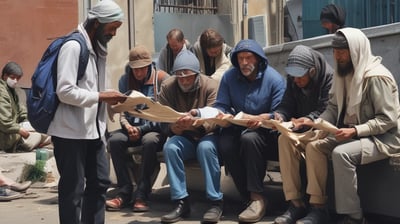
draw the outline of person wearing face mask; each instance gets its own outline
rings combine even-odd
[[[162,223],[171,223],[176,222],[189,215],[190,213],[189,195],[187,191],[185,174],[184,161],[196,158],[199,162],[205,178],[206,192],[206,196],[210,204],[209,210],[207,210],[203,217],[203,222],[217,223],[222,215],[223,195],[220,189],[220,177],[221,173],[220,164],[217,151],[217,137],[214,132],[217,129],[215,125],[203,124],[199,126],[194,126],[195,116],[199,116],[196,109],[214,105],[218,86],[218,82],[200,73],[200,67],[199,62],[195,55],[187,49],[178,54],[173,67],[174,75],[163,83],[159,98],[159,102],[172,108],[178,112],[188,112],[173,124],[163,124],[165,132],[168,132],[169,138],[165,144],[163,149],[168,178],[170,185],[171,199],[175,202],[177,207],[169,213],[161,217]]]
[[[4,67],[2,71],[2,76],[0,82],[0,149],[6,152],[31,151],[38,147],[51,146],[51,140],[49,136],[37,132],[31,127],[27,118],[27,113],[26,108],[22,105],[20,103],[19,97],[17,93],[17,83],[22,78],[23,74],[22,68],[15,62],[8,62]]]
[[[259,128],[262,120],[273,118],[273,112],[280,103],[285,90],[285,81],[281,75],[270,65],[261,46],[254,40],[246,39],[239,42],[234,48],[231,54],[231,62],[233,67],[226,71],[222,77],[219,87],[215,107],[221,111],[223,117],[233,117],[241,111],[243,114],[242,119],[250,119],[246,127],[233,125],[223,128],[220,134],[218,147],[225,165],[231,175],[236,186],[243,199],[249,200],[248,206],[238,217],[240,222],[257,222],[261,220],[265,214],[266,202],[263,196],[264,188],[263,181],[266,174],[267,159],[276,159],[271,156],[277,154],[276,132],[269,129]]]

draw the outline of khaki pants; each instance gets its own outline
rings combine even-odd
[[[286,200],[302,199],[303,195],[301,191],[300,162],[302,151],[305,155],[306,167],[306,172],[308,183],[306,191],[310,196],[310,203],[315,204],[325,204],[327,200],[326,191],[326,184],[328,172],[328,156],[335,145],[326,144],[325,139],[308,142],[303,142],[297,145],[293,140],[283,135],[279,136],[279,156],[280,166],[283,184],[283,188]]]

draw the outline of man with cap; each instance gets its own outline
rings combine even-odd
[[[337,31],[332,39],[333,55],[336,65],[331,93],[327,108],[319,117],[335,125],[339,128],[335,134],[309,143],[306,147],[306,156],[308,183],[313,185],[314,189],[308,188],[310,196],[316,199],[310,202],[323,206],[327,201],[325,189],[328,170],[328,158],[332,159],[334,178],[336,212],[344,215],[344,219],[339,223],[348,224],[359,224],[366,223],[362,210],[357,190],[357,176],[356,169],[358,165],[370,163],[390,157],[389,162],[397,161],[400,154],[400,109],[398,91],[398,86],[391,73],[381,62],[381,57],[372,54],[369,40],[361,30],[354,28],[344,28]],[[310,211],[312,212],[298,223],[327,223],[321,221],[321,213]]]
[[[203,221],[214,223],[218,222],[222,214],[223,208],[223,195],[220,189],[220,178],[221,172],[217,149],[217,135],[214,133],[216,126],[205,123],[198,126],[194,126],[195,117],[199,115],[197,108],[212,106],[215,102],[218,86],[218,82],[200,73],[200,67],[199,62],[195,55],[188,50],[183,50],[178,54],[173,67],[174,76],[164,82],[160,94],[159,100],[161,104],[169,106],[175,110],[181,112],[187,112],[179,120],[171,124],[165,124],[165,131],[169,133],[169,138],[165,144],[163,149],[167,170],[168,179],[170,184],[171,199],[177,203],[177,207],[170,213],[161,217],[161,221],[165,223],[171,223],[176,222],[189,215],[190,213],[189,195],[187,191],[185,172],[184,161],[192,159],[197,159],[200,165],[204,175],[206,190],[206,196],[210,204],[210,209],[206,211],[203,217]]]
[[[114,104],[125,100],[126,96],[115,90],[105,90],[106,70],[107,43],[115,36],[118,28],[122,25],[123,13],[121,9],[114,1],[108,0],[100,1],[90,9],[84,23],[78,25],[77,31],[82,34],[89,50],[89,60],[83,77],[77,83],[77,75],[80,51],[80,45],[76,40],[67,41],[61,48],[58,55],[57,72],[57,83],[56,92],[60,102],[47,133],[52,136],[54,147],[54,153],[60,177],[58,188],[59,224],[97,223],[105,223],[105,207],[106,191],[110,185],[109,172],[109,166],[104,144],[107,118],[106,109],[106,104]]]
[[[282,121],[287,121],[291,120],[293,124],[292,130],[296,132],[303,132],[309,129],[303,125],[304,122],[311,121],[317,118],[325,109],[327,105],[329,97],[329,91],[332,84],[333,70],[327,62],[322,54],[304,45],[297,45],[289,54],[287,65],[285,69],[287,75],[287,86],[282,100],[275,112],[275,119]],[[290,202],[289,209],[282,215],[275,219],[275,224],[290,224],[307,215],[307,209],[304,196],[304,192],[302,192],[300,170],[300,162],[302,158],[301,154],[304,150],[305,146],[308,142],[297,143],[285,135],[280,135],[278,141],[280,170],[283,183],[283,190],[285,195],[285,199]]]
[[[23,77],[23,71],[18,63],[10,61],[3,67],[0,82],[0,150],[10,153],[31,151],[36,148],[41,147],[46,147],[51,146],[51,141],[50,136],[36,132],[31,126],[27,118],[27,112],[25,107],[20,102],[18,91],[22,91],[17,85],[18,81]]]
[[[267,159],[273,159],[277,160],[277,158],[271,158],[273,154],[277,155],[277,132],[270,129],[259,128],[261,121],[273,118],[273,112],[280,103],[285,90],[285,80],[275,69],[270,66],[262,48],[256,41],[248,39],[246,40],[241,40],[234,48],[231,55],[231,62],[233,67],[226,71],[222,77],[220,84],[215,107],[221,111],[223,116],[232,117],[241,112],[243,113],[242,119],[250,119],[246,127],[233,125],[223,129],[220,135],[218,147],[221,153],[223,161],[233,180],[239,192],[245,200],[250,200],[245,210],[239,214],[239,222],[257,222],[261,220],[265,214],[266,202],[263,195],[264,191],[264,186],[263,181],[266,174]]]
[[[346,14],[345,10],[341,7],[337,5],[333,4],[329,4],[322,9],[320,14],[320,18],[321,26],[327,30],[329,34],[331,34],[335,33],[338,29],[342,28],[345,26]]]
[[[108,141],[108,145],[117,179],[118,191],[118,195],[114,198],[106,201],[107,210],[119,210],[131,202],[132,197],[133,185],[128,168],[131,157],[127,152],[127,148],[133,146],[143,146],[142,155],[142,160],[140,168],[140,178],[135,196],[133,212],[146,212],[149,208],[146,202],[151,191],[152,186],[151,179],[159,163],[157,159],[157,152],[161,151],[166,138],[160,132],[160,128],[159,124],[131,116],[128,112],[120,113],[120,123],[122,128],[111,133]],[[131,50],[129,54],[129,63],[125,68],[125,74],[119,79],[119,91],[128,95],[130,91],[134,90],[140,92],[144,95],[151,98],[156,101],[161,86],[161,82],[170,76],[167,73],[160,70],[156,71],[154,64],[152,62],[151,54],[143,45],[138,45]]]

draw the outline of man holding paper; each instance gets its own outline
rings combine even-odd
[[[240,222],[257,222],[261,220],[265,214],[266,202],[263,196],[264,187],[263,180],[266,174],[266,158],[272,154],[276,154],[276,135],[271,129],[259,128],[263,120],[272,118],[272,111],[275,111],[281,100],[285,90],[285,82],[282,76],[273,68],[269,64],[261,46],[254,40],[246,39],[248,40],[241,40],[234,48],[231,55],[231,62],[233,67],[226,71],[223,76],[220,84],[215,107],[223,113],[222,117],[233,117],[238,114],[243,116],[235,118],[248,120],[247,126],[232,125],[223,129],[221,133],[218,146],[224,161],[226,167],[231,175],[238,190],[245,200],[250,200],[247,208],[238,217]]]
[[[216,125],[206,123],[194,127],[194,123],[199,115],[197,109],[213,105],[215,101],[218,87],[218,82],[200,73],[200,65],[198,60],[194,54],[188,50],[184,50],[179,53],[174,62],[173,71],[174,75],[163,83],[159,98],[161,104],[168,106],[177,111],[186,113],[175,122],[170,124],[165,124],[169,137],[163,148],[171,194],[171,199],[176,202],[176,208],[169,213],[161,217],[162,223],[174,223],[190,215],[190,207],[189,196],[186,185],[185,167],[184,161],[192,159],[197,159],[200,165],[205,178],[206,195],[211,207],[205,213],[202,221],[209,223],[217,223],[222,215],[223,207],[223,195],[220,189],[220,178],[221,172],[217,149],[217,137],[214,133]]]
[[[336,212],[345,216],[339,223],[348,224],[361,224],[366,223],[361,206],[357,190],[357,176],[356,169],[358,165],[370,163],[390,157],[392,162],[397,162],[400,154],[400,117],[398,88],[392,74],[381,62],[381,57],[372,54],[369,40],[361,30],[354,28],[343,28],[336,32],[332,40],[333,54],[336,64],[330,100],[326,109],[319,117],[335,125],[339,128],[334,134],[322,139],[311,142],[306,147],[306,157],[308,184],[307,192],[310,196],[310,203],[314,206],[310,213],[296,223],[327,223],[323,217],[327,212],[322,212],[327,200],[326,193],[326,183],[328,172],[328,158],[332,158],[334,173]]]
[[[292,131],[300,133],[306,131],[310,127],[302,125],[305,122],[311,122],[318,117],[325,109],[327,105],[329,92],[332,82],[333,70],[327,62],[322,54],[304,45],[298,45],[293,49],[289,55],[287,65],[285,69],[287,75],[287,87],[282,101],[275,112],[275,119],[282,121],[292,120],[293,125]],[[280,168],[283,184],[283,188],[286,200],[291,202],[288,210],[282,215],[275,219],[275,224],[280,224],[295,223],[297,220],[306,216],[307,212],[301,185],[300,168],[301,155],[307,142],[303,141],[296,141],[287,135],[281,134],[278,139]]]

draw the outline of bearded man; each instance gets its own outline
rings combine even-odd
[[[217,144],[216,125],[207,125],[206,123],[199,126],[193,126],[195,121],[194,116],[200,116],[197,109],[213,105],[215,101],[217,92],[218,85],[217,81],[208,77],[200,72],[200,65],[199,61],[191,51],[185,49],[180,52],[175,60],[173,68],[173,76],[163,82],[159,98],[159,102],[170,107],[179,112],[188,112],[177,121],[171,124],[163,124],[165,130],[168,134],[169,138],[163,146],[164,155],[170,187],[171,198],[176,204],[176,208],[169,213],[161,217],[162,223],[174,223],[190,215],[190,208],[189,195],[187,189],[184,161],[192,159],[197,159],[204,175],[206,190],[206,196],[210,204],[209,208],[205,213],[202,221],[208,223],[216,223],[219,221],[223,211],[223,195],[220,189],[220,180],[221,172],[217,148]]]
[[[57,83],[56,92],[60,101],[55,116],[48,129],[48,134],[52,136],[54,147],[54,153],[60,177],[58,189],[59,207],[59,220],[61,224],[104,223],[106,191],[110,185],[109,174],[109,167],[104,144],[107,117],[105,103],[114,104],[124,101],[127,97],[115,90],[105,90],[107,44],[115,34],[122,23],[123,15],[121,8],[112,0],[103,0],[96,4],[88,13],[88,17],[84,23],[78,26],[78,32],[82,34],[89,50],[89,59],[83,78],[77,82],[77,75],[81,45],[75,40],[67,41],[60,49],[57,65]]]
[[[313,206],[311,212],[304,218],[295,223],[306,224],[327,223],[326,214],[323,210],[326,203],[326,183],[328,171],[328,158],[332,159],[334,174],[336,211],[340,214],[344,214],[344,219],[339,223],[350,224],[361,224],[366,223],[362,210],[357,190],[357,178],[356,167],[361,164],[367,164],[390,157],[398,157],[400,153],[400,110],[397,84],[390,71],[381,64],[381,57],[372,54],[369,40],[361,30],[354,28],[344,28],[337,31],[332,39],[333,55],[336,63],[336,67],[331,92],[331,96],[326,109],[319,117],[335,125],[340,129],[333,135],[329,135],[325,138],[309,143],[306,147],[306,164],[308,183],[307,193],[311,195],[310,202]]]
[[[222,77],[220,84],[215,107],[220,110],[223,114],[222,116],[232,117],[240,112],[244,113],[242,118],[249,119],[247,127],[233,125],[225,128],[221,131],[218,147],[222,156],[225,165],[231,175],[238,190],[245,200],[249,200],[248,207],[240,214],[238,218],[240,222],[257,222],[261,220],[265,214],[266,202],[263,196],[264,188],[263,180],[266,174],[266,165],[267,159],[271,159],[271,155],[277,155],[277,137],[276,133],[270,129],[259,128],[261,121],[267,119],[273,119],[273,111],[275,111],[280,103],[286,88],[286,84],[284,78],[270,65],[261,46],[254,40],[246,39],[248,40],[241,40],[234,48],[231,54],[231,62],[233,67],[226,71]]]

